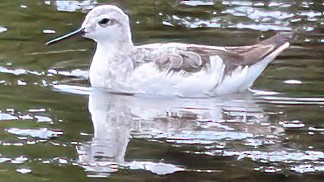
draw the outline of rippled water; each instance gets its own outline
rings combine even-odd
[[[2,12],[0,19],[0,179],[4,181],[39,181],[50,180],[83,181],[104,178],[121,181],[261,181],[294,181],[298,180],[319,181],[324,175],[324,127],[323,123],[324,89],[323,81],[324,59],[324,3],[320,1],[220,1],[216,0],[188,1],[98,1],[60,1],[40,0],[28,1],[12,0],[0,3]],[[43,45],[47,40],[79,27],[86,12],[95,5],[108,2],[120,6],[129,14],[133,33],[133,39],[136,44],[159,42],[185,42],[214,45],[239,45],[252,44],[273,34],[273,31],[290,30],[294,32],[292,46],[274,61],[248,92],[207,99],[193,99],[140,96],[127,96],[104,93],[90,88],[88,81],[88,69],[95,44],[79,37],[50,47]]]

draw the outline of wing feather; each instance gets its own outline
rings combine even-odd
[[[135,66],[150,62],[154,62],[161,71],[165,70],[169,72],[181,72],[194,73],[210,66],[211,57],[215,56],[219,56],[225,65],[225,72],[231,72],[240,66],[250,66],[255,64],[274,51],[289,40],[289,34],[278,33],[278,34],[257,44],[248,46],[220,47],[183,44],[174,43],[164,44],[154,44],[142,46],[138,46],[135,53],[131,55],[138,56],[132,58]]]

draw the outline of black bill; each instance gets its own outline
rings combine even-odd
[[[56,38],[45,43],[45,45],[50,45],[65,39],[72,37],[76,35],[84,34],[84,28],[80,28],[76,30],[62,36]]]

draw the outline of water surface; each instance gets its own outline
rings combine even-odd
[[[41,0],[29,1],[13,0],[1,2],[0,33],[0,179],[8,181],[42,181],[46,180],[83,181],[105,179],[124,181],[261,181],[294,181],[298,180],[319,181],[324,175],[324,127],[323,123],[324,91],[323,79],[324,61],[324,3],[320,1],[196,1],[143,1],[51,1]],[[158,42],[179,42],[214,45],[243,45],[255,43],[274,34],[275,31],[293,31],[294,35],[291,47],[280,55],[267,69],[248,92],[206,99],[169,98],[165,97],[113,95],[89,88],[88,67],[96,44],[78,37],[50,47],[43,45],[47,40],[75,29],[79,27],[87,11],[97,4],[108,3],[117,5],[126,11],[130,18],[134,41],[136,45]]]

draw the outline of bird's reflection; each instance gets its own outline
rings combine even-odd
[[[157,174],[167,174],[187,169],[180,164],[179,166],[165,163],[158,163],[143,161],[125,161],[125,155],[129,141],[133,138],[139,138],[143,140],[152,139],[164,142],[166,146],[170,142],[178,145],[187,144],[191,145],[201,144],[225,145],[231,141],[244,140],[245,144],[255,137],[265,137],[268,135],[275,135],[282,131],[281,127],[275,125],[268,121],[268,116],[258,104],[254,96],[249,93],[230,95],[219,98],[198,99],[176,98],[163,98],[134,96],[116,95],[98,91],[93,91],[89,97],[89,110],[91,114],[94,130],[94,136],[92,141],[86,142],[78,147],[79,159],[79,164],[92,175],[106,176],[120,168],[148,170]]]

